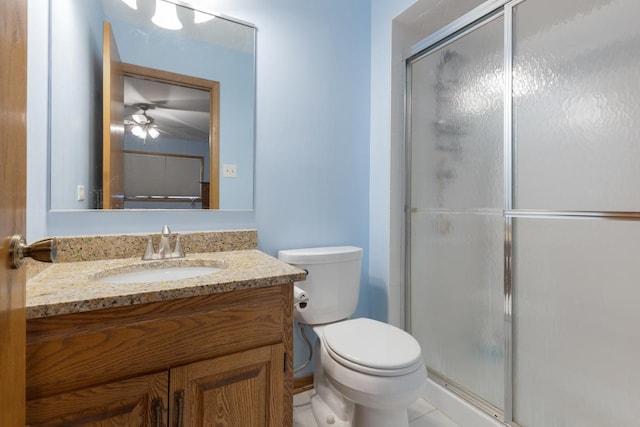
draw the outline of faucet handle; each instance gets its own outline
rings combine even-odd
[[[174,250],[172,253],[172,257],[177,258],[184,258],[185,256],[180,240],[180,235],[177,235],[176,238],[175,247],[174,245]]]
[[[152,239],[153,238],[149,237],[148,238],[146,246],[145,251],[142,258],[143,260],[147,260],[154,259],[155,255],[155,252]]]
[[[146,247],[142,259],[145,260],[180,258],[186,257],[182,248],[179,235],[176,235],[176,242],[173,252],[170,245],[171,237],[171,232],[168,226],[164,225],[161,232],[159,245],[156,253],[151,236],[148,237]]]

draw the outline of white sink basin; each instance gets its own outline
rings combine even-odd
[[[214,267],[190,266],[182,267],[169,267],[152,269],[112,275],[97,279],[95,280],[102,283],[117,284],[128,284],[171,281],[182,280],[210,274],[221,271],[221,268]]]

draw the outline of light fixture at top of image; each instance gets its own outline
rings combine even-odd
[[[166,29],[173,30],[178,30],[182,28],[182,24],[178,18],[177,13],[176,5],[171,3],[166,2],[162,0],[156,0],[156,8],[154,16],[152,18],[152,22],[158,26]]]
[[[213,15],[196,10],[194,10],[194,23],[198,24],[202,23],[207,22],[214,19],[216,15]]]
[[[135,10],[137,10],[137,0],[122,0],[126,5]]]

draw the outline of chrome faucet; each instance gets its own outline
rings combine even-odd
[[[142,257],[143,260],[156,260],[160,259],[183,258],[185,257],[185,255],[180,242],[180,235],[176,236],[176,241],[174,249],[172,251],[170,244],[171,232],[168,226],[164,225],[161,232],[159,247],[157,252],[155,252],[153,242],[151,237],[148,238],[145,251]]]

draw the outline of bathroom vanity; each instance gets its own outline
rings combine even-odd
[[[304,273],[254,249],[193,253],[194,245],[186,235],[183,240],[187,256],[182,263],[217,266],[221,271],[178,281],[125,284],[100,283],[97,279],[105,274],[147,267],[142,260],[131,258],[56,263],[28,280],[27,287],[27,425],[109,425],[178,426],[214,425],[245,426],[289,426],[292,422],[292,283],[304,279]]]

